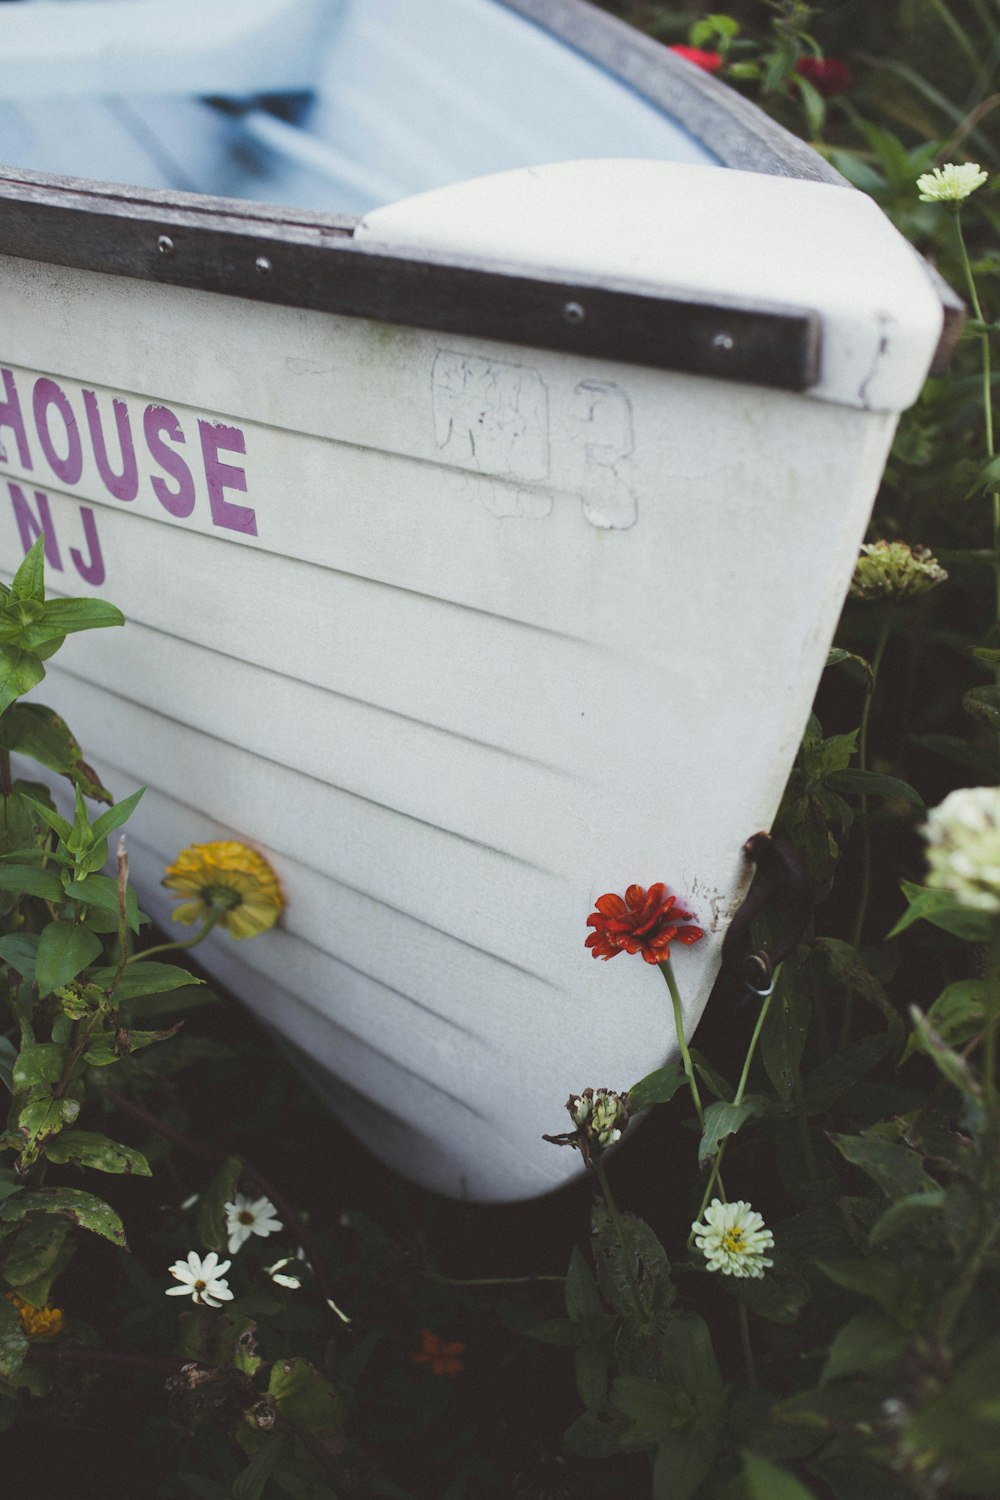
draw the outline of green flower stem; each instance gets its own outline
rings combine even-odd
[[[126,965],[149,958],[153,955],[165,952],[180,951],[192,948],[205,939],[219,921],[223,913],[217,912],[212,914],[199,932],[189,939],[167,942],[131,955],[125,961]]]
[[[742,1104],[752,1062],[769,1008],[780,971],[780,964],[774,975],[770,992],[764,997],[748,1048],[741,1075],[733,1101],[734,1105]],[[695,1222],[700,1221],[710,1200],[713,1189],[718,1186],[723,1202],[726,1201],[721,1179],[721,1166],[728,1140],[728,1136],[720,1144]]]
[[[928,4],[937,14],[941,22],[950,32],[955,41],[970,62],[975,73],[979,72],[983,59],[964,29],[951,13],[943,0],[928,0]]]
[[[997,1102],[996,1071],[997,1026],[1000,1019],[1000,937],[994,937],[989,950],[986,992],[986,1026],[983,1070],[984,1080],[984,1090],[988,1111],[995,1124]]]
[[[670,993],[672,1003],[676,1034],[689,1089],[700,1125],[704,1128],[704,1111],[695,1073],[685,1037],[683,1016],[680,996],[669,959],[659,964]]]
[[[620,1245],[626,1277],[640,1322],[645,1322],[648,1315],[640,1294],[633,1270],[622,1223],[609,1185],[605,1169],[599,1155],[595,1154],[593,1158],[593,1166],[607,1206]]]
[[[757,1384],[754,1360],[750,1336],[748,1312],[744,1304],[739,1302],[738,1309],[741,1342],[748,1383],[751,1389],[756,1390]]]
[[[858,768],[863,771],[868,770],[868,728],[871,709],[875,694],[879,672],[892,623],[892,613],[884,609],[871,665],[871,675],[866,688],[860,724],[858,748]],[[871,884],[871,833],[867,815],[869,799],[862,795],[860,806],[862,825],[862,865],[858,908],[851,945],[858,949],[862,938]],[[842,1046],[849,1031],[849,1017],[845,1006],[846,1031],[842,1037]]]
[[[982,397],[984,416],[986,454],[988,459],[995,457],[992,404],[991,352],[988,332],[983,332],[980,336],[982,355]],[[975,317],[981,323],[985,322],[961,225],[960,205],[956,205],[954,215],[957,244],[969,295]],[[1000,622],[1000,493],[995,485],[991,490],[993,517],[993,563],[995,578],[995,617]],[[1000,684],[1000,663],[996,670],[997,680]]]
[[[0,752],[0,795],[9,796],[12,786],[10,752],[3,748]]]
[[[532,1284],[542,1282],[565,1284],[565,1275],[542,1273],[520,1276],[474,1278],[455,1278],[433,1271],[425,1271],[426,1278],[438,1284],[460,1287],[482,1287]]]

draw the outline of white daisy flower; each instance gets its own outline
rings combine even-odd
[[[954,164],[948,163],[920,176],[916,183],[920,200],[926,202],[941,202],[960,203],[988,180],[988,173],[974,163]]]
[[[949,794],[940,805],[930,811],[922,832],[928,843],[928,887],[950,891],[964,907],[991,913],[1000,913],[1000,787],[960,788]]]
[[[253,1201],[237,1192],[233,1202],[225,1204],[226,1228],[229,1236],[228,1247],[230,1254],[235,1254],[252,1234],[265,1237],[282,1229],[284,1224],[276,1218],[275,1205],[266,1196]]]
[[[773,1233],[765,1228],[763,1218],[744,1200],[724,1204],[716,1197],[704,1213],[704,1222],[698,1221],[691,1227],[697,1248],[706,1256],[709,1270],[741,1278],[763,1278],[764,1268],[773,1266],[773,1260],[764,1257],[763,1252],[774,1245]]]
[[[220,1262],[215,1251],[202,1258],[192,1250],[184,1261],[175,1262],[169,1269],[169,1274],[182,1285],[166,1289],[166,1295],[180,1296],[189,1295],[196,1304],[217,1308],[224,1301],[233,1300],[233,1295],[223,1274],[230,1268],[231,1260]]]

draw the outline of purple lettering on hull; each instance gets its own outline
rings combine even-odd
[[[90,390],[83,390],[83,400],[96,464],[103,483],[111,495],[124,502],[133,502],[138,492],[138,470],[127,405],[123,400],[113,399],[112,403],[121,462],[121,473],[113,471],[109,463],[106,443],[96,394]]]
[[[154,493],[162,506],[173,516],[183,519],[190,515],[194,507],[196,494],[190,470],[183,458],[162,441],[165,434],[172,442],[184,444],[186,440],[176,415],[166,406],[152,404],[146,407],[143,418],[144,433],[150,454],[160,467],[176,481],[177,489],[171,489],[159,476],[151,476],[151,483]]]
[[[31,507],[19,485],[8,481],[8,488],[24,552],[28,552],[36,539],[44,532],[44,552],[47,565],[57,571],[64,571],[56,538],[54,524],[47,495],[38,489],[34,491],[37,516],[32,512]]]
[[[242,469],[220,462],[218,455],[220,450],[245,454],[245,439],[241,430],[221,423],[213,423],[199,419],[199,429],[212,518],[214,525],[253,536],[257,535],[256,517],[253,508],[237,505],[223,498],[224,489],[245,492],[247,488],[246,476]]]
[[[54,474],[65,484],[76,484],[81,477],[83,465],[82,443],[76,419],[68,398],[57,383],[46,376],[35,381],[33,393],[33,409],[36,429],[47,463]],[[57,410],[64,426],[65,455],[60,457],[49,429],[49,415],[53,407]]]
[[[7,428],[13,431],[16,440],[19,462],[23,468],[31,470],[33,466],[31,460],[20,402],[12,372],[4,367],[2,371],[6,401],[0,404],[0,428]],[[7,454],[0,446],[0,459],[6,460]]]

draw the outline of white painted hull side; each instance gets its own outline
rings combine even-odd
[[[666,987],[639,958],[595,964],[584,947],[586,917],[601,892],[664,879],[706,926],[706,941],[675,955],[689,1027],[695,1026],[717,971],[723,929],[745,890],[741,840],[770,823],[789,770],[867,520],[897,416],[774,390],[275,305],[10,258],[0,261],[0,359],[22,404],[25,449],[0,425],[0,561],[8,577],[48,506],[53,591],[107,596],[126,612],[127,629],[72,638],[37,695],[62,712],[118,797],[147,783],[129,838],[143,904],[167,921],[158,878],[181,846],[223,836],[248,840],[274,861],[289,901],[281,927],[247,944],[219,935],[205,948],[206,964],[327,1078],[326,1097],[378,1155],[428,1188],[494,1201],[542,1194],[581,1169],[578,1155],[541,1142],[564,1125],[563,1100],[590,1084],[626,1089],[674,1050]],[[108,439],[105,471],[121,470],[112,402],[122,402],[136,450],[136,498],[117,498],[96,462],[85,391]],[[46,459],[30,409],[41,378],[41,406],[57,468]],[[162,465],[164,444],[191,474],[191,492]],[[81,473],[73,478],[73,437],[59,415],[68,408],[80,434]],[[146,408],[160,409],[157,451],[143,437]]]

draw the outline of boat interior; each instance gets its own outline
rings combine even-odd
[[[719,158],[655,103],[524,13],[533,7],[489,0],[226,0],[213,19],[201,0],[0,0],[0,162],[10,167],[105,182],[264,202],[314,211],[356,215],[432,188],[517,167],[584,158],[633,157],[719,165]]]

